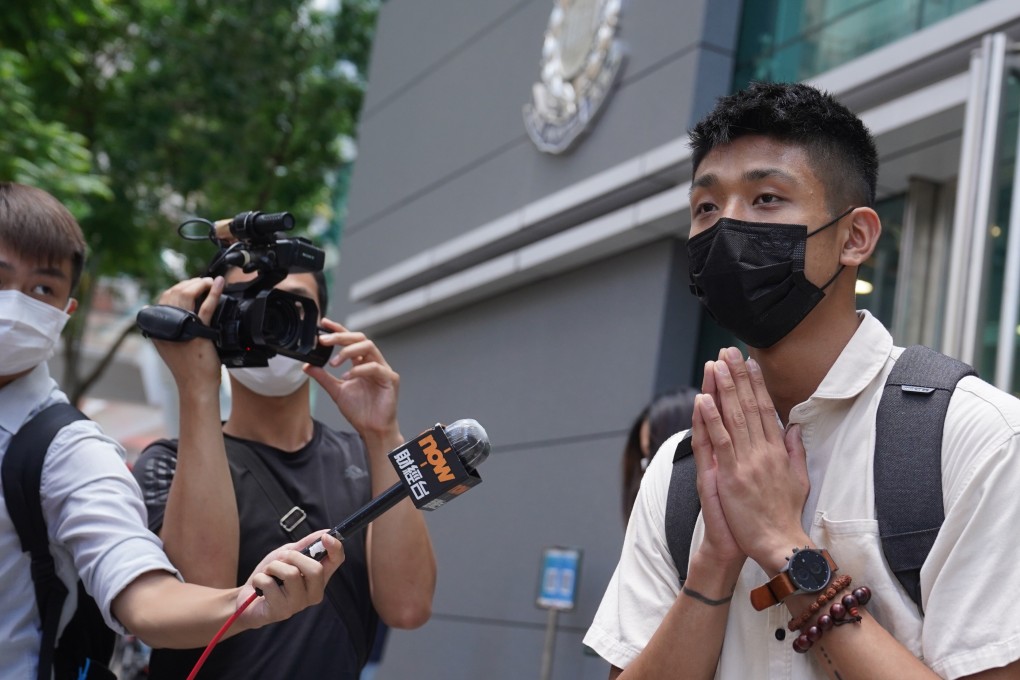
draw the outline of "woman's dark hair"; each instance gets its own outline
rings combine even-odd
[[[675,433],[690,428],[693,415],[694,398],[699,392],[692,387],[683,387],[662,394],[654,398],[638,415],[631,428],[625,445],[623,459],[623,512],[625,524],[629,519],[644,472],[641,462],[644,457],[640,445],[640,431],[643,422],[647,420],[649,424],[649,459],[653,456],[667,439]]]
[[[873,207],[875,201],[878,166],[878,156],[874,140],[865,125],[855,114],[829,94],[802,83],[753,83],[745,89],[719,99],[715,108],[688,132],[695,175],[701,162],[712,149],[748,135],[761,135],[801,146],[807,153],[813,168],[826,188],[826,199],[831,212],[840,212],[849,206]]]

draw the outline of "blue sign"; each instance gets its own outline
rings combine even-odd
[[[574,609],[581,559],[582,550],[575,548],[554,547],[544,549],[537,606],[550,609],[569,610]]]

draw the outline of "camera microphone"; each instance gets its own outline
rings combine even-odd
[[[475,468],[489,456],[490,442],[484,429],[475,419],[460,419],[447,426],[437,425],[396,448],[388,455],[400,478],[398,482],[354,512],[328,533],[342,541],[358,532],[406,497],[410,497],[419,509],[434,510],[481,482]],[[320,540],[302,550],[305,555],[321,561],[327,554]]]
[[[271,239],[278,231],[287,231],[292,230],[296,221],[290,212],[270,213],[264,213],[257,211],[248,211],[239,214],[232,218],[218,220],[213,224],[215,238],[223,241],[238,240],[262,240]]]

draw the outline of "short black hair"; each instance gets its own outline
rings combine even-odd
[[[754,83],[742,90],[719,99],[715,108],[689,131],[694,172],[712,149],[748,135],[761,135],[803,147],[826,190],[826,199],[831,212],[836,213],[850,207],[874,207],[878,169],[878,156],[873,137],[860,119],[830,94],[801,83]]]
[[[312,273],[317,285],[317,300],[321,317],[325,317],[327,313],[328,303],[328,284],[323,270],[319,270]]]
[[[87,247],[85,238],[77,221],[60,201],[42,189],[12,182],[0,182],[0,243],[21,257],[54,266],[65,260],[71,263],[70,291],[73,296],[80,280],[84,265]]]

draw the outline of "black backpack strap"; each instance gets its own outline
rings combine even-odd
[[[920,570],[933,545],[944,518],[941,465],[944,424],[950,399],[959,379],[976,373],[972,367],[921,345],[904,349],[887,380],[876,416],[876,439],[874,465],[876,515],[885,556],[889,566],[915,603],[921,609]]]
[[[696,468],[691,441],[691,433],[689,430],[678,444],[674,456],[666,504],[665,523],[666,538],[669,551],[678,570],[681,584],[686,580],[691,544],[695,527],[701,508],[696,483]]]
[[[305,512],[290,497],[262,459],[243,442],[224,437],[225,449],[232,464],[250,473],[273,507],[275,514],[280,518],[279,526],[292,541],[296,541],[311,531],[295,532],[296,528],[305,521]],[[327,586],[325,595],[340,617],[348,631],[356,651],[360,668],[366,664],[371,650],[374,632],[370,638],[360,618],[348,603],[353,602],[353,597],[343,595],[337,590],[342,586],[346,588],[352,587],[341,573],[337,573]]]
[[[249,472],[269,501],[279,519],[279,525],[292,541],[296,541],[311,531],[296,532],[297,528],[305,522],[306,512],[294,503],[260,457],[245,444],[227,437],[223,438],[229,461]]]
[[[41,624],[41,636],[38,676],[39,680],[50,680],[61,612],[69,590],[56,574],[54,561],[49,549],[48,531],[42,511],[40,489],[42,470],[45,456],[54,437],[65,425],[88,418],[69,403],[54,404],[39,412],[15,433],[5,453],[0,473],[7,509],[19,537],[23,550],[31,556],[31,572]]]

